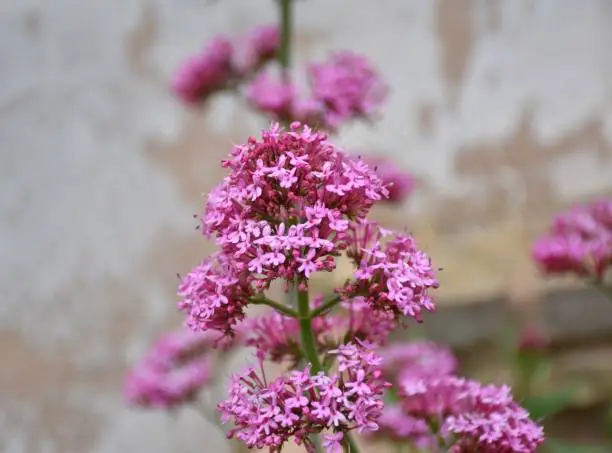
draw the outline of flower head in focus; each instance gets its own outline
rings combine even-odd
[[[347,253],[356,265],[355,282],[348,283],[344,291],[346,295],[361,295],[373,309],[390,312],[396,316],[404,315],[421,321],[423,311],[433,311],[435,306],[428,290],[438,288],[435,270],[432,266],[430,258],[418,248],[415,240],[411,235],[402,233],[393,233],[380,227],[373,222],[363,221],[351,231],[351,246]]]
[[[299,371],[293,371],[268,382],[263,369],[259,375],[253,367],[244,373],[232,377],[228,399],[218,405],[224,422],[232,421],[236,427],[229,431],[228,435],[242,441],[250,448],[268,448],[277,453],[289,439],[312,447],[308,434],[333,431],[325,436],[327,452],[334,452],[344,433],[353,430],[367,432],[378,429],[376,422],[383,408],[382,393],[388,385],[381,377],[380,358],[366,345],[347,344],[330,353],[337,356],[338,372],[327,377],[324,373],[311,374],[309,366]]]
[[[261,139],[251,137],[246,144],[237,146],[223,164],[231,172],[209,195],[201,225],[204,234],[215,239],[220,250],[212,259],[204,262],[183,279],[178,292],[183,298],[178,307],[187,313],[189,326],[194,330],[215,329],[230,335],[235,325],[244,318],[244,309],[250,298],[268,289],[272,281],[279,279],[306,288],[310,276],[316,272],[334,270],[336,257],[345,251],[351,243],[350,229],[364,219],[373,204],[387,196],[388,192],[380,178],[364,163],[349,158],[328,141],[326,135],[294,122],[289,131],[283,131],[277,124],[263,131]]]
[[[177,307],[188,314],[186,325],[193,331],[217,330],[229,336],[233,335],[234,326],[244,318],[244,310],[254,292],[251,286],[246,282],[239,269],[225,255],[217,253],[193,269],[181,280],[178,293],[182,298]]]
[[[126,377],[124,391],[127,402],[132,405],[150,408],[175,409],[181,405],[194,401],[201,389],[213,382],[212,363],[213,357],[211,351],[215,341],[211,333],[196,333],[185,330],[164,335],[159,340],[135,366]]]
[[[554,220],[548,235],[541,238],[534,244],[532,253],[534,259],[546,273],[551,274],[571,273],[584,277],[590,277],[602,282],[607,271],[612,265],[612,200],[606,200],[602,199],[589,204],[576,206],[567,212],[559,214]]]

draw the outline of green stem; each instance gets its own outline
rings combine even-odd
[[[311,363],[311,369],[313,373],[317,373],[323,370],[316,347],[316,343],[312,327],[312,314],[310,311],[308,291],[298,290],[298,309],[302,347],[305,355],[306,361]],[[358,447],[348,432],[344,437],[344,443],[346,451],[353,453],[359,453]]]
[[[310,311],[308,290],[304,291],[298,290],[298,311],[300,326],[300,332],[303,350],[306,356],[306,360],[311,363],[313,373],[317,373],[322,370],[322,368],[318,354],[314,334],[312,330]]]
[[[257,305],[266,305],[273,308],[281,313],[294,318],[298,318],[298,313],[291,308],[287,306],[269,299],[264,296],[257,296],[250,299],[250,302]]]
[[[278,62],[282,69],[282,76],[283,82],[288,83],[290,82],[291,50],[292,15],[292,0],[278,0],[280,3],[280,26],[281,32],[280,41],[280,45],[277,56]]]
[[[327,311],[332,308],[340,302],[340,298],[341,297],[337,296],[322,304],[321,306],[310,312],[310,317],[311,319],[316,318],[316,317],[321,315]]]

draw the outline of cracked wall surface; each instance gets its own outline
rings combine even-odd
[[[161,330],[181,323],[174,309],[176,272],[185,272],[212,248],[194,231],[193,213],[200,211],[201,197],[222,176],[216,165],[232,146],[265,124],[230,98],[217,99],[204,111],[187,111],[170,96],[166,82],[178,62],[219,31],[234,34],[276,18],[271,0],[101,0],[75,1],[5,0],[0,6],[0,177],[0,286],[3,292],[0,307],[0,452],[180,452],[225,451],[222,437],[188,412],[174,418],[131,411],[121,405],[121,381],[125,368]],[[337,139],[345,147],[391,156],[419,177],[418,193],[401,209],[380,209],[377,215],[397,226],[409,227],[442,268],[443,301],[499,292],[529,269],[529,243],[556,209],[612,191],[612,30],[612,4],[604,0],[460,0],[419,1],[309,0],[296,3],[296,64],[324,57],[330,49],[350,48],[373,58],[393,89],[386,111],[376,128],[354,124]]]

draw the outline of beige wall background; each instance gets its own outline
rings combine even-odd
[[[216,164],[232,147],[265,124],[228,97],[215,100],[205,112],[188,112],[168,93],[167,80],[178,62],[219,31],[234,34],[276,19],[270,0],[0,0],[0,291],[0,450],[5,453],[224,452],[223,438],[188,411],[176,417],[130,411],[120,402],[123,371],[157,333],[181,321],[174,311],[176,272],[184,272],[210,249],[195,231],[191,214],[200,211],[201,197],[220,177]],[[395,226],[409,226],[443,268],[441,300],[453,301],[499,292],[531,271],[528,254],[532,234],[542,231],[550,214],[568,203],[612,192],[612,4],[605,0],[437,0],[334,0],[296,1],[296,49],[298,63],[325,56],[330,49],[349,48],[371,56],[393,89],[384,117],[375,129],[358,124],[345,129],[338,140],[343,146],[389,155],[420,178],[419,191],[404,207],[377,212]]]

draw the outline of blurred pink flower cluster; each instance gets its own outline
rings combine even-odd
[[[249,78],[268,62],[274,58],[280,43],[280,38],[278,27],[272,25],[255,28],[240,41],[238,47],[227,38],[223,36],[214,37],[208,45],[200,52],[188,58],[180,65],[171,82],[171,87],[174,93],[183,101],[189,104],[201,103],[216,91],[235,87],[237,83]]]
[[[289,81],[273,77],[269,71],[261,74],[246,88],[246,96],[252,106],[276,120],[295,120],[333,131],[343,124],[351,120],[373,118],[384,101],[388,90],[375,69],[366,57],[352,52],[345,51],[332,54],[327,61],[310,64],[307,70],[311,96],[303,98],[298,87]]]
[[[190,57],[181,64],[173,77],[171,88],[180,99],[188,104],[198,104],[207,100],[210,95],[218,91],[228,89],[238,90],[244,84],[243,94],[251,106],[268,117],[286,123],[298,121],[332,131],[342,124],[354,119],[373,119],[385,99],[388,89],[373,66],[365,56],[346,51],[332,54],[328,61],[309,64],[307,68],[311,96],[301,97],[299,88],[287,78],[287,73],[278,68],[263,71],[275,57],[280,48],[280,34],[277,26],[263,26],[254,29],[236,43],[223,36],[215,36],[201,52]],[[278,76],[273,76],[275,69]]]
[[[528,413],[513,400],[509,386],[484,385],[475,381],[454,376],[457,370],[457,360],[449,349],[428,341],[416,341],[408,343],[393,345],[379,351],[383,360],[383,370],[396,389],[395,402],[386,405],[379,421],[380,431],[374,434],[376,438],[389,438],[399,442],[408,442],[416,448],[428,449],[443,445],[446,451],[461,453],[483,452],[488,453],[533,453],[544,440],[542,428],[531,420]]]
[[[560,214],[554,219],[548,234],[536,241],[533,247],[533,257],[545,273],[552,274],[572,273],[582,277],[587,277],[599,282],[603,280],[606,272],[612,265],[612,200],[601,199],[588,204],[578,205],[566,212]]]
[[[472,380],[451,376],[441,376],[436,378],[422,379],[404,378],[400,383],[401,406],[405,413],[422,420],[435,420],[438,425],[438,440],[445,443],[451,448],[447,451],[455,453],[533,453],[544,440],[544,434],[542,428],[531,420],[527,411],[518,405],[512,397],[511,389],[507,386],[484,385]]]
[[[214,341],[211,332],[192,332],[185,329],[167,334],[161,337],[146,354],[133,368],[126,378],[124,389],[126,401],[132,405],[149,408],[174,409],[181,405],[195,401],[200,390],[205,386],[211,384],[213,380]]]

